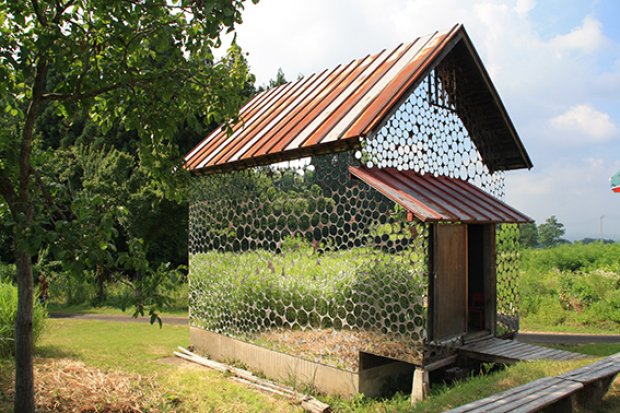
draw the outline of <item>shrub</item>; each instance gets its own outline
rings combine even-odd
[[[1,262],[0,263],[0,283],[11,283],[15,281],[16,269],[14,264],[8,264]]]
[[[10,356],[14,350],[14,343],[15,337],[14,332],[14,328],[17,309],[17,288],[12,284],[0,282],[0,358]],[[37,302],[34,307],[33,320],[33,341],[36,343],[44,328],[45,319],[47,314],[46,309]]]

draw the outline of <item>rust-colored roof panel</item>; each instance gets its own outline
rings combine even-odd
[[[363,59],[352,61],[343,70],[333,74],[321,84],[316,86],[312,93],[307,98],[304,105],[298,105],[292,116],[282,122],[282,127],[277,134],[269,136],[265,136],[262,140],[260,147],[244,156],[246,159],[251,156],[263,155],[268,153],[279,152],[291,144],[291,139],[296,140],[301,140],[300,144],[295,144],[296,148],[303,146],[303,135],[305,131],[311,131],[313,122],[317,124],[321,122],[321,117],[327,112],[326,109],[339,95],[342,88],[368,66],[373,58],[367,57]]]
[[[324,71],[258,94],[243,107],[240,113],[240,121],[232,127],[232,133],[220,128],[212,133],[185,156],[186,166],[189,170],[205,172],[220,170],[236,166],[262,164],[278,159],[291,159],[319,151],[359,147],[359,138],[373,132],[391,112],[440,60],[454,48],[455,43],[469,40],[461,24],[444,33],[434,33],[377,54],[358,59],[329,71]],[[505,163],[488,165],[492,170],[530,167],[531,163],[524,151],[519,152],[510,147],[505,151],[512,156],[496,156]],[[515,131],[504,135],[509,141],[515,139],[520,151],[522,147]],[[507,130],[513,127],[502,119],[502,126]]]
[[[241,121],[234,125],[232,135],[229,137],[226,132],[219,128],[214,131],[190,152],[186,157],[186,167],[192,170],[199,169],[198,165],[210,154],[214,152],[214,148],[224,140],[230,138],[234,139],[238,135],[252,123],[247,120],[254,119],[257,112],[262,110],[264,106],[272,104],[273,100],[289,85],[284,85],[267,91],[258,95],[246,104],[240,113],[240,117]]]
[[[438,222],[442,221],[451,222],[476,223],[524,223],[533,222],[530,218],[484,191],[467,182],[455,178],[443,177],[436,177],[430,174],[421,175],[411,171],[399,171],[394,168],[380,168],[349,167],[350,174],[374,188],[388,198],[410,211],[420,220],[424,222]]]

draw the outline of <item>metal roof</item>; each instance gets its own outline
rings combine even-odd
[[[442,221],[451,222],[476,223],[524,223],[533,222],[530,218],[484,191],[469,183],[458,179],[440,176],[436,177],[430,174],[421,175],[411,171],[399,171],[393,168],[380,168],[349,167],[350,174],[374,188],[385,196],[408,210],[418,219],[424,222],[438,222]]]
[[[220,127],[208,136],[185,156],[186,168],[192,171],[211,172],[228,168],[236,168],[298,158],[315,154],[341,151],[359,147],[359,138],[375,130],[401,100],[459,43],[472,44],[461,24],[444,33],[436,32],[406,44],[338,66],[332,70],[326,70],[257,94],[239,112],[240,121],[232,127],[232,134]],[[508,132],[508,143],[502,141],[494,147],[505,149],[512,156],[516,152],[517,161],[503,162],[506,156],[496,157],[504,164],[491,165],[492,170],[532,166],[511,122],[506,115],[500,121]],[[499,111],[506,114],[478,58],[474,51],[473,60],[478,63],[473,70],[484,72],[477,76],[486,80],[482,87],[491,89],[490,96],[483,97],[486,105],[500,106]],[[501,136],[496,127],[492,136]]]

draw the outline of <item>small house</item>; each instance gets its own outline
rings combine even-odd
[[[427,380],[428,372],[454,363],[456,348],[477,337],[513,335],[518,329],[517,259],[518,225],[531,220],[504,202],[504,171],[533,167],[529,157],[464,27],[458,24],[447,32],[436,32],[382,52],[357,59],[257,94],[240,111],[240,121],[229,130],[215,130],[186,155],[186,167],[195,175],[190,208],[190,325],[192,346],[216,359],[240,362],[252,370],[278,380],[306,384],[324,392],[347,396],[360,392],[372,396],[380,395],[386,384],[404,379],[415,389]]]

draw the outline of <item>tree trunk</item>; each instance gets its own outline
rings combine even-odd
[[[106,277],[105,271],[101,265],[97,264],[96,267],[96,280],[97,286],[96,305],[102,305],[105,303],[106,297],[105,285]]]
[[[32,99],[28,107],[22,132],[21,147],[19,159],[19,190],[8,194],[11,201],[9,205],[14,218],[17,223],[14,232],[14,239],[18,293],[18,306],[16,319],[15,342],[15,390],[14,413],[35,413],[34,396],[33,343],[32,321],[33,317],[33,288],[32,257],[28,250],[33,246],[27,246],[31,241],[27,235],[32,229],[34,221],[34,206],[30,194],[30,181],[32,170],[30,160],[36,117],[43,102],[42,95],[45,87],[47,68],[47,61],[45,57],[40,55],[37,59],[35,80],[32,91]]]
[[[15,360],[16,364],[14,412],[27,413],[34,413],[35,408],[34,401],[33,349],[33,335],[32,331],[33,309],[33,285],[32,264],[30,255],[16,246],[15,256],[16,260],[18,295],[18,304],[16,320],[15,349]]]

